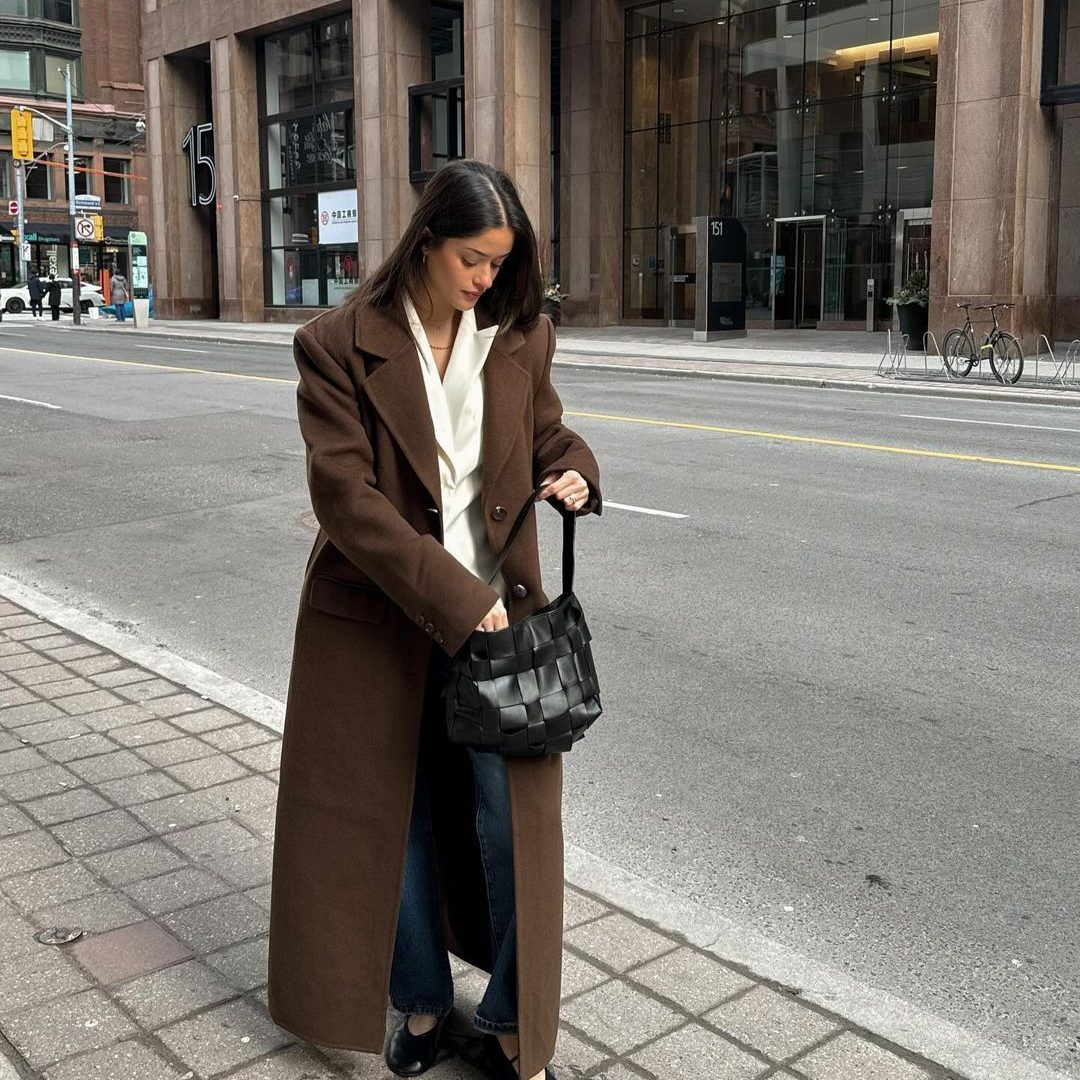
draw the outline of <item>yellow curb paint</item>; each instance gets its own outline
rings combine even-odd
[[[1080,473],[1080,465],[1049,463],[997,458],[978,455],[971,455],[832,439],[671,421],[574,411],[565,411],[564,416],[608,421],[776,440],[816,445],[855,449],[948,460],[1039,469],[1072,473]]]

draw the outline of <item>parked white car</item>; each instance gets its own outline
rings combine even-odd
[[[30,308],[29,287],[24,283],[17,286],[0,289],[0,307],[5,313],[19,314]],[[105,303],[100,287],[90,283],[82,282],[80,292],[81,307],[84,312],[93,307],[102,307]],[[61,308],[65,311],[72,311],[72,282],[70,278],[57,278],[61,285]],[[43,287],[48,285],[48,278],[42,278]],[[47,298],[43,302],[47,308]]]

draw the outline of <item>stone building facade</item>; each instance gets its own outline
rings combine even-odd
[[[695,302],[693,221],[701,215],[738,219],[747,233],[747,312],[750,325],[864,329],[889,325],[888,295],[919,269],[930,277],[931,327],[939,332],[955,321],[957,300],[1012,302],[1004,321],[1033,344],[1035,334],[1080,336],[1080,108],[1068,91],[1080,78],[1080,0],[676,0],[647,4],[615,0],[234,0],[142,0],[151,195],[152,270],[162,316],[297,321],[341,300],[380,261],[401,231],[426,178],[445,160],[465,153],[500,164],[515,177],[541,239],[546,271],[562,285],[564,322],[581,325],[689,323]],[[1057,49],[1054,93],[1044,55],[1048,39]]]

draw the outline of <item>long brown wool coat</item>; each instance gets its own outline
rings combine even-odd
[[[348,305],[321,316],[297,332],[298,406],[312,505],[321,526],[306,571],[298,620],[283,742],[273,873],[268,1004],[277,1024],[312,1042],[374,1053],[383,1050],[389,981],[418,752],[423,688],[432,643],[453,655],[496,601],[494,591],[462,567],[440,544],[440,489],[435,438],[415,345],[401,312]],[[505,330],[494,339],[484,370],[482,501],[489,543],[500,551],[516,513],[542,474],[577,469],[592,488],[583,513],[601,511],[598,465],[584,441],[561,423],[562,405],[549,379],[555,330],[544,317],[533,330]],[[560,757],[509,760],[517,917],[520,1060],[522,1075],[531,1077],[553,1057],[560,997],[563,873]],[[447,746],[439,751],[433,806],[448,943],[462,959],[490,971],[490,932],[483,872],[474,828],[473,789],[466,755]],[[545,605],[533,514],[504,564],[512,622]]]

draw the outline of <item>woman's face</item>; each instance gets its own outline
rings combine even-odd
[[[425,248],[425,270],[428,286],[437,309],[442,301],[461,312],[474,307],[483,293],[492,285],[499,270],[512,250],[514,235],[511,229],[499,226],[470,237],[449,238],[436,248]]]

